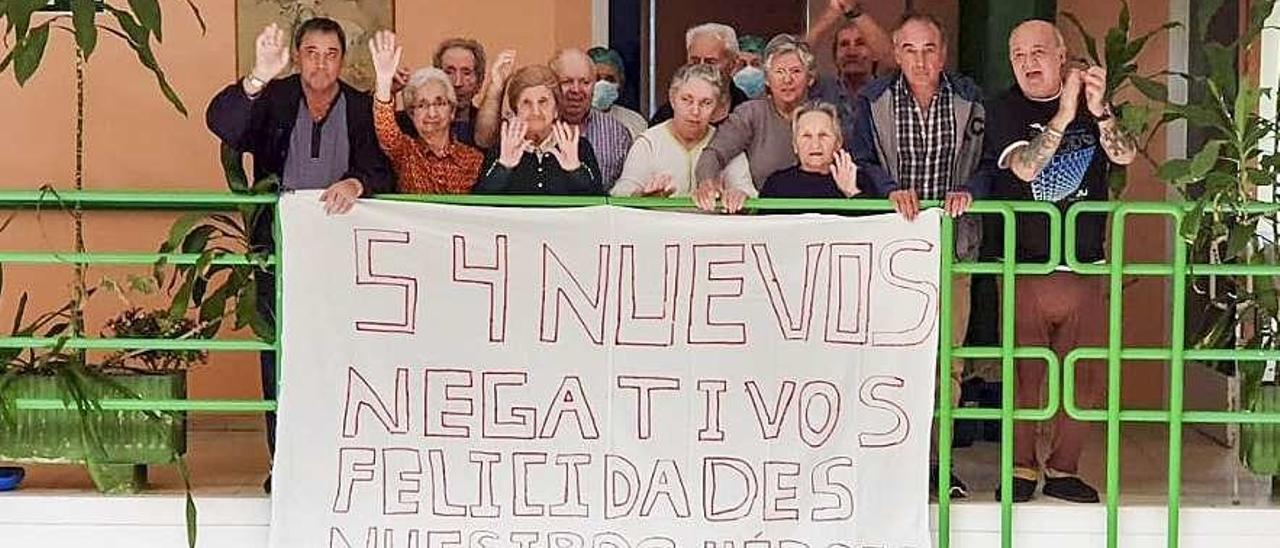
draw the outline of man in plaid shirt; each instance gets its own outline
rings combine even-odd
[[[981,90],[968,77],[943,71],[948,49],[940,22],[932,16],[910,13],[904,16],[892,35],[895,59],[901,71],[867,84],[858,97],[854,120],[854,136],[849,146],[857,164],[860,184],[874,196],[890,198],[897,212],[912,221],[918,214],[920,200],[942,200],[947,214],[957,218],[955,247],[958,259],[975,259],[981,238],[981,225],[975,216],[961,216],[985,186],[976,175],[982,149],[985,114]],[[953,277],[952,325],[953,343],[962,344],[968,331],[970,276],[964,274]],[[956,358],[951,365],[953,405],[958,403],[963,361]],[[951,497],[967,497],[967,487],[953,474],[951,478]],[[931,487],[937,488],[937,464],[931,468]]]

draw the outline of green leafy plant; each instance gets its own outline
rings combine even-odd
[[[1255,202],[1260,187],[1274,187],[1280,175],[1280,156],[1273,151],[1280,132],[1278,121],[1258,115],[1260,98],[1280,91],[1280,81],[1265,89],[1257,83],[1257,75],[1236,63],[1237,56],[1247,58],[1252,52],[1276,1],[1251,2],[1244,33],[1232,43],[1207,42],[1201,52],[1208,75],[1185,75],[1197,100],[1166,106],[1165,121],[1185,120],[1189,126],[1203,131],[1209,140],[1190,158],[1169,160],[1159,168],[1158,177],[1175,188],[1192,205],[1179,228],[1180,235],[1190,246],[1192,255],[1213,264],[1274,265],[1278,261],[1276,207]],[[1275,278],[1259,276],[1199,276],[1192,278],[1193,289],[1204,297],[1203,322],[1193,328],[1190,339],[1197,348],[1279,349],[1277,317],[1280,312]],[[1267,364],[1260,362],[1217,363],[1220,372],[1241,375],[1243,408],[1258,411],[1274,411],[1277,386],[1266,387],[1263,377]],[[1250,459],[1251,449],[1275,442],[1258,427],[1243,425],[1242,457],[1256,472],[1280,474],[1280,463],[1273,459]],[[1202,2],[1195,35],[1204,42],[1208,26],[1223,2]]]
[[[252,230],[268,220],[270,205],[254,205],[240,206],[238,215],[195,213],[181,217],[172,224],[167,240],[159,246],[158,253],[178,252],[201,255],[193,265],[175,265],[165,281],[165,261],[156,263],[154,273],[156,283],[164,285],[172,294],[168,314],[173,319],[184,318],[192,308],[197,311],[200,336],[213,337],[224,324],[224,319],[233,318],[232,330],[248,328],[261,340],[274,341],[273,321],[258,314],[258,282],[268,271],[267,257],[275,250],[257,247],[252,240]],[[221,152],[222,162],[228,187],[232,192],[246,194],[272,194],[276,192],[278,177],[271,176],[250,184],[243,167],[242,154],[223,144]],[[244,254],[251,258],[248,265],[213,264],[215,260],[233,254]]]
[[[47,5],[47,0],[0,0],[0,18],[5,20],[4,40],[0,47],[0,74],[11,67],[19,86],[25,85],[40,68],[52,31],[64,31],[75,40],[75,117],[74,190],[83,190],[85,170],[85,67],[97,48],[100,32],[120,39],[133,51],[141,65],[152,73],[163,96],[182,115],[187,115],[186,107],[169,82],[152,48],[163,41],[163,17],[159,0],[129,0],[125,7],[108,1],[65,0],[70,12],[47,16],[36,13]],[[34,359],[25,364],[38,370],[49,369],[59,376],[64,400],[74,405],[88,429],[83,441],[86,447],[102,449],[101,438],[92,435],[93,416],[102,413],[97,399],[103,394],[129,397],[118,390],[94,390],[89,387],[112,387],[111,379],[87,367],[88,361],[84,350],[65,351],[65,342],[73,337],[83,337],[85,332],[84,307],[91,294],[84,265],[75,264],[71,301],[52,315],[41,316],[32,334],[44,329],[43,336],[59,338],[56,347],[28,353]],[[196,511],[183,459],[177,454],[177,462],[187,487],[186,511],[188,544],[194,547],[196,540]],[[85,252],[83,211],[76,205],[69,209],[72,219],[75,252]],[[6,350],[0,357],[7,358],[1,365],[6,379],[22,372],[21,351],[11,358]],[[193,0],[185,0],[204,33],[206,29],[204,21]],[[20,314],[14,331],[31,329],[30,323],[23,328]],[[88,450],[85,457],[91,461],[100,451]],[[0,400],[11,403],[1,389]],[[107,15],[99,22],[99,7]]]
[[[1090,34],[1075,14],[1066,11],[1063,15],[1081,36],[1087,54],[1093,64],[1105,67],[1107,74],[1106,96],[1116,109],[1118,123],[1131,134],[1146,142],[1157,127],[1156,121],[1161,117],[1160,104],[1168,99],[1167,86],[1153,79],[1164,73],[1146,76],[1140,75],[1137,59],[1154,36],[1181,26],[1176,22],[1168,22],[1152,30],[1136,35],[1132,25],[1129,3],[1125,0],[1121,2],[1121,8],[1116,25],[1108,29],[1101,43],[1094,35]],[[1109,177],[1112,197],[1122,194],[1127,182],[1127,170],[1112,170]],[[1117,97],[1130,88],[1135,89],[1153,102],[1117,101]],[[1155,163],[1142,146],[1141,154],[1148,162]]]
[[[134,307],[121,312],[106,322],[107,332],[103,335],[118,338],[140,339],[145,338],[176,339],[188,338],[201,331],[201,324],[189,318],[173,318],[167,310],[145,309]],[[206,363],[209,352],[200,350],[132,350],[115,352],[103,360],[102,369],[106,372],[115,372],[139,374],[168,374],[185,372],[195,365]]]

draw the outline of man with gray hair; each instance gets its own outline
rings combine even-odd
[[[595,81],[594,63],[586,53],[578,49],[569,48],[560,51],[549,62],[550,67],[558,76],[563,100],[559,106],[561,119],[567,123],[581,127],[582,135],[591,145],[600,166],[604,191],[608,191],[621,174],[627,153],[633,142],[630,131],[617,119],[592,107],[593,88]]]
[[[968,208],[983,179],[975,176],[982,155],[985,112],[980,88],[968,77],[944,71],[948,49],[940,22],[930,15],[907,13],[892,34],[895,60],[901,70],[867,84],[859,95],[855,112],[854,133],[851,151],[858,165],[860,181],[877,197],[889,197],[898,213],[910,221],[918,215],[920,200],[943,200],[946,213],[957,218],[955,254],[960,259],[976,259],[981,237],[981,224],[976,216],[961,216]],[[971,277],[963,273],[952,278],[953,298],[951,313],[953,341],[964,341],[969,321]],[[951,367],[952,403],[957,405],[964,360],[954,359]],[[949,491],[952,497],[967,497],[967,487],[952,473]],[[936,491],[939,477],[936,463],[931,467],[930,486]]]
[[[718,124],[727,118],[728,114],[739,105],[749,100],[747,94],[731,83],[737,67],[739,54],[737,33],[731,26],[717,23],[705,23],[691,28],[686,33],[686,60],[688,64],[706,64],[716,66],[727,85],[719,108],[712,118],[712,124]],[[651,127],[671,119],[673,115],[671,104],[667,102],[660,107],[649,121]]]

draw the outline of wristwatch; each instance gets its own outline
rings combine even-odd
[[[1110,105],[1105,105],[1103,114],[1095,116],[1095,120],[1100,123],[1110,120],[1114,119],[1114,116],[1112,108]]]
[[[245,79],[252,87],[257,89],[259,92],[267,87],[267,82],[257,77],[251,72]]]

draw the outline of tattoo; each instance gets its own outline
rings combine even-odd
[[[1109,158],[1113,161],[1131,159],[1138,149],[1135,137],[1114,122],[1099,127],[1100,133],[1100,141]]]
[[[1037,136],[1028,144],[1016,150],[1013,154],[1012,161],[1032,171],[1037,175],[1052,159],[1062,142],[1062,134],[1047,130]]]

